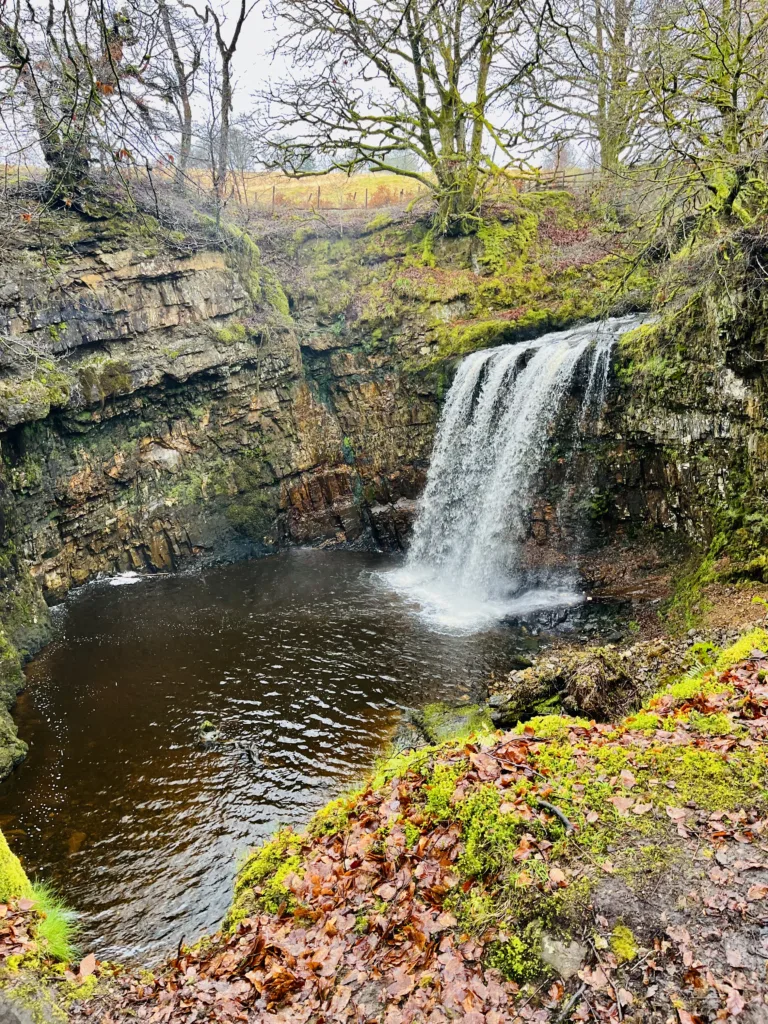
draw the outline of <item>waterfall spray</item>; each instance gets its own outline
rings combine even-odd
[[[535,580],[520,561],[536,480],[546,454],[550,432],[581,360],[591,360],[579,421],[583,421],[603,405],[608,379],[611,348],[619,335],[639,323],[637,317],[626,317],[546,335],[538,339],[473,353],[462,360],[448,395],[438,430],[427,481],[405,568],[391,575],[394,586],[419,602],[423,609],[447,625],[474,627],[505,616],[580,601],[573,579],[542,574]]]

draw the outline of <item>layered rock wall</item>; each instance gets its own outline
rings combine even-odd
[[[371,527],[386,542],[396,541],[405,511],[388,512],[399,501],[415,498],[421,486],[437,413],[435,398],[418,394],[386,353],[367,354],[358,346],[305,344],[291,319],[274,315],[268,323],[254,321],[254,303],[221,252],[148,258],[135,250],[122,249],[67,261],[53,280],[41,269],[20,268],[4,279],[0,325],[12,341],[0,390],[4,492],[14,543],[49,600],[103,571],[173,568],[188,556],[271,550],[282,542],[359,541]],[[35,355],[14,361],[14,350]]]

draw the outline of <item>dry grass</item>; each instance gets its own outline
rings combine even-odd
[[[245,205],[255,205],[272,208],[273,200],[276,208],[285,207],[294,209],[317,210],[319,189],[319,209],[374,209],[407,203],[421,195],[426,195],[428,190],[413,179],[390,173],[362,173],[350,176],[337,172],[302,178],[294,178],[278,172],[233,172],[229,186],[233,193],[233,198]],[[210,188],[210,176],[204,171],[192,171],[191,176],[204,188]]]

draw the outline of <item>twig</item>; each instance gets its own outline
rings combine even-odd
[[[515,1012],[511,1024],[515,1024],[520,1018],[519,1014],[549,983],[550,981],[546,980],[536,988],[520,1006],[515,1008]]]
[[[570,998],[556,1020],[556,1024],[560,1024],[565,1019],[579,999],[586,988],[586,983],[582,983],[576,991]]]
[[[541,807],[553,814],[559,819],[564,826],[567,832],[575,832],[575,827],[566,816],[563,811],[556,806],[540,798],[537,798],[537,804]]]

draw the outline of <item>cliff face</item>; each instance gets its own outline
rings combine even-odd
[[[399,546],[404,540],[423,481],[441,402],[455,363],[465,352],[606,312],[616,273],[577,214],[559,198],[533,198],[535,211],[510,213],[474,241],[437,244],[416,225],[383,225],[360,237],[302,236],[264,243],[278,249],[287,298],[251,243],[239,234],[228,248],[143,230],[88,225],[72,214],[56,225],[54,254],[30,243],[1,275],[0,332],[5,336],[0,377],[0,446],[2,450],[4,530],[9,580],[24,578],[25,566],[49,602],[102,571],[171,569],[192,556],[220,556],[269,551],[284,543],[345,542]],[[721,360],[717,378],[684,394],[684,370],[660,388],[625,345],[606,415],[581,438],[556,437],[531,518],[531,544],[537,560],[545,549],[560,557],[579,540],[594,547],[649,527],[698,541],[705,537],[709,501],[702,499],[734,465],[734,434],[745,452],[758,450],[748,425],[757,407],[749,384]],[[570,401],[581,401],[586,380],[578,378]]]
[[[14,541],[49,600],[101,572],[131,569],[169,569],[190,554],[272,549],[282,541],[358,540],[371,520],[369,507],[416,496],[428,452],[437,409],[435,402],[416,394],[387,358],[310,340],[304,348],[288,317],[275,318],[267,325],[252,322],[254,304],[221,252],[147,258],[139,251],[123,248],[67,262],[54,281],[24,270],[6,279],[0,316],[18,347],[38,352],[37,366],[23,365],[0,384],[0,407],[6,502],[15,514]]]

